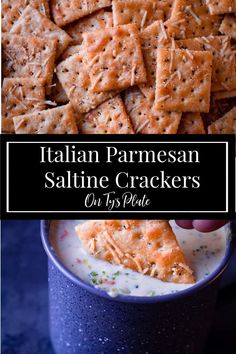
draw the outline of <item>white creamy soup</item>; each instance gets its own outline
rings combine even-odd
[[[86,250],[81,245],[81,243],[75,231],[75,226],[80,223],[86,220],[61,220],[59,221],[52,221],[50,228],[50,240],[59,258],[66,267],[73,273],[84,281],[93,285],[105,291],[111,296],[116,296],[120,294],[135,296],[150,296],[163,295],[177,292],[183,290],[192,286],[194,284],[179,284],[160,281],[147,275],[143,275],[130,269],[124,268],[119,265],[114,265],[88,254]],[[225,254],[226,242],[226,233],[224,227],[214,232],[208,233],[200,233],[194,230],[185,230],[179,227],[174,222],[170,222],[172,227],[187,261],[194,273],[197,282],[207,277],[218,266]]]

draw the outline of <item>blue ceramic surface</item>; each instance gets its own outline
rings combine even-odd
[[[111,298],[103,291],[83,282],[66,269],[57,257],[50,244],[48,237],[49,222],[43,221],[41,226],[43,243],[49,258],[49,298],[51,338],[56,354],[111,354],[115,353],[136,354],[197,354],[202,353],[206,337],[211,321],[215,303],[220,276],[229,263],[233,249],[234,240],[230,237],[225,256],[218,268],[207,279],[185,291],[165,296],[147,297],[141,297],[119,296],[115,298]]]

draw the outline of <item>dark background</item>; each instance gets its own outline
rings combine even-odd
[[[41,244],[40,236],[39,221],[27,220],[28,221],[20,220],[16,221],[2,221],[2,353],[7,354],[52,354],[54,353],[50,343],[48,327],[48,305],[47,282],[47,258],[45,253]],[[219,295],[212,328],[209,336],[206,350],[204,354],[231,354],[235,353],[236,344],[235,340],[236,322],[236,290],[235,286],[236,278],[236,254],[235,252],[231,265],[226,272],[222,280],[220,295]]]

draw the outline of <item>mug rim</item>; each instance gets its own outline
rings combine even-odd
[[[229,235],[227,242],[225,254],[221,261],[215,270],[208,276],[189,288],[172,293],[163,295],[149,296],[133,296],[120,294],[114,297],[110,296],[107,292],[99,288],[94,287],[93,285],[85,282],[65,267],[61,260],[58,257],[49,239],[49,228],[50,220],[40,220],[41,238],[45,252],[54,265],[64,276],[75,284],[79,286],[93,294],[107,299],[107,300],[130,303],[143,303],[141,304],[155,303],[168,302],[183,298],[187,296],[193,295],[200,290],[212,284],[215,280],[221,276],[230,263],[233,252],[234,246],[236,246],[236,226],[232,220],[228,225]]]

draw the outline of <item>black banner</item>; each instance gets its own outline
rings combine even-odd
[[[17,135],[13,136],[7,135],[2,137],[2,167],[6,166],[6,175],[2,179],[2,218],[32,218],[36,217],[51,218],[148,218],[199,218],[221,219],[233,218],[235,210],[235,179],[234,136],[204,136],[196,135],[188,136],[166,135],[129,136],[107,135],[94,136],[84,135],[69,136],[61,135],[49,135],[33,136]]]

